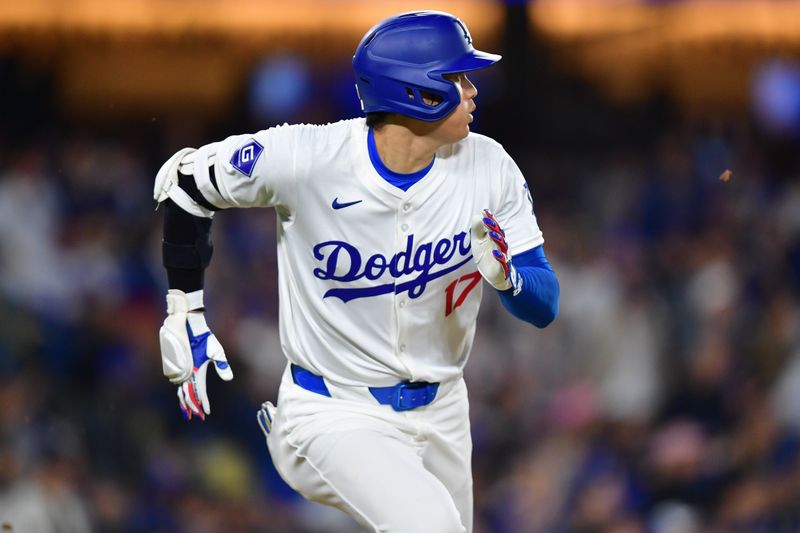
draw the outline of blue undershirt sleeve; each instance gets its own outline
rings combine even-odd
[[[544,328],[556,318],[558,311],[560,288],[558,280],[544,253],[542,245],[514,256],[511,261],[523,282],[521,292],[514,297],[512,289],[498,292],[503,305],[513,316],[530,323],[539,328]]]

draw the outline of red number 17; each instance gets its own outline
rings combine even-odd
[[[445,290],[446,294],[446,307],[445,316],[449,316],[456,308],[463,304],[468,294],[476,287],[480,280],[481,276],[479,270],[462,276],[448,285]],[[466,285],[456,299],[455,293],[456,288],[460,282],[466,282]]]

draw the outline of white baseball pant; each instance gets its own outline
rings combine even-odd
[[[466,385],[462,379],[440,384],[436,399],[430,405],[399,413],[386,405],[379,405],[366,387],[342,387],[326,382],[331,398],[309,391],[295,384],[288,366],[280,386],[277,409],[272,412],[272,422],[267,444],[276,468],[285,481],[307,499],[341,509],[370,531],[392,533],[471,533],[473,507],[471,461],[471,442]]]

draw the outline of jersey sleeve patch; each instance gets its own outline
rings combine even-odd
[[[251,177],[255,165],[263,150],[263,146],[252,138],[251,140],[236,150],[233,154],[230,161],[231,165],[242,174]]]

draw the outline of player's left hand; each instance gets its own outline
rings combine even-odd
[[[518,294],[522,287],[521,279],[513,266],[505,237],[505,233],[491,212],[484,210],[482,214],[476,216],[471,227],[471,242],[473,257],[483,278],[498,290],[502,291],[514,288],[514,295]]]
[[[167,296],[168,308],[168,315],[159,333],[164,374],[174,383],[178,385],[177,394],[180,408],[186,420],[191,420],[193,415],[203,420],[210,414],[210,404],[207,392],[206,377],[209,363],[213,362],[213,367],[220,378],[225,381],[233,380],[233,374],[222,347],[207,325],[202,308],[191,309],[187,295],[180,290],[170,290]]]

